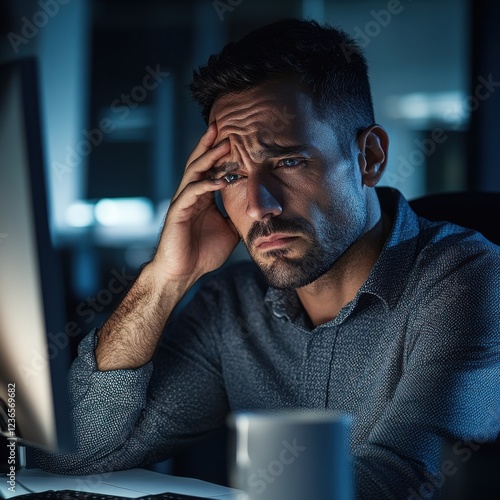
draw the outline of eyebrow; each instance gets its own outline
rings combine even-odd
[[[219,174],[226,174],[230,172],[239,168],[239,164],[235,162],[227,162],[221,164],[217,166],[212,167],[210,171],[211,171],[213,177]]]
[[[260,151],[256,153],[257,156],[262,158],[271,157],[287,156],[297,154],[306,154],[310,153],[311,148],[307,145],[303,144],[304,145],[281,146],[277,144],[266,144]]]
[[[306,145],[282,146],[275,144],[267,144],[259,151],[254,154],[261,159],[297,155],[311,155],[311,146]],[[241,166],[236,162],[226,162],[219,165],[212,167],[211,171],[214,176],[220,174],[226,174],[234,170],[236,170]]]

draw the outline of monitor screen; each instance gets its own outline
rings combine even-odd
[[[69,342],[65,339],[64,308],[62,282],[56,250],[51,243],[48,217],[39,102],[38,95],[39,91],[36,60],[30,58],[0,65],[0,317],[0,417],[1,435],[9,441],[54,450],[69,450],[72,443],[72,429],[68,422],[68,401],[65,382],[70,361]]]

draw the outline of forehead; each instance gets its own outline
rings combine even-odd
[[[216,100],[211,110],[209,122],[216,121],[219,139],[232,134],[240,135],[259,134],[263,136],[271,134],[275,137],[282,135],[304,136],[319,121],[311,93],[299,85],[289,82],[269,82],[243,92],[228,94]]]

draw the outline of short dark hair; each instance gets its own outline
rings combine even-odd
[[[210,111],[215,101],[224,95],[248,90],[267,81],[292,78],[303,84],[312,92],[313,100],[321,118],[329,122],[337,129],[340,148],[345,155],[349,154],[351,144],[358,132],[374,123],[374,113],[366,60],[358,44],[341,29],[325,24],[321,25],[311,20],[285,19],[268,25],[251,32],[238,41],[227,44],[219,54],[210,56],[208,63],[195,70],[189,88],[195,100],[200,104],[204,120],[208,123]]]

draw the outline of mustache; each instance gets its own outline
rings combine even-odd
[[[314,230],[311,224],[301,217],[293,217],[291,218],[270,218],[269,220],[261,222],[257,221],[253,223],[248,232],[246,245],[249,249],[254,243],[257,238],[270,236],[272,234],[277,232],[282,233],[287,233],[291,234],[302,233],[314,238]]]

